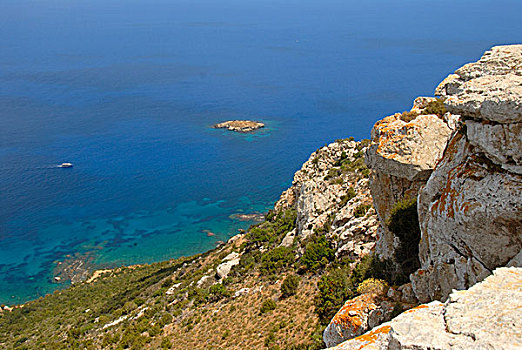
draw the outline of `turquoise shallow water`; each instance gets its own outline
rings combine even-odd
[[[315,149],[337,138],[353,136],[357,139],[368,137],[372,124],[382,116],[407,109],[417,95],[431,95],[437,83],[462,64],[478,59],[484,50],[495,44],[516,42],[522,38],[521,1],[401,1],[375,0],[367,1],[199,0],[106,1],[94,0],[0,0],[0,207],[0,303],[14,304],[36,298],[64,285],[53,284],[53,267],[69,255],[91,252],[100,267],[157,261],[204,251],[252,223],[233,220],[229,215],[267,210],[291,182],[293,174]],[[209,127],[216,122],[239,118],[265,121],[267,128],[255,134],[241,135]],[[74,162],[73,169],[55,168],[62,162]],[[216,234],[209,238],[205,229]]]

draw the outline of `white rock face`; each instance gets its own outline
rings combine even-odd
[[[438,349],[443,350],[460,349],[522,349],[522,318],[519,313],[522,306],[522,268],[498,268],[491,277],[465,291],[455,291],[444,304],[436,301],[418,307],[403,313],[391,321],[383,324],[363,335],[340,344],[330,349],[341,350],[395,350],[406,349],[427,350]]]
[[[354,210],[361,205],[372,205],[368,184],[368,179],[357,173],[348,172],[342,173],[339,166],[341,158],[348,159],[353,162],[361,162],[366,147],[358,146],[358,142],[346,140],[339,140],[314,152],[309,159],[294,176],[292,187],[282,193],[280,200],[275,204],[275,210],[280,211],[290,208],[297,208],[297,227],[295,232],[289,232],[285,237],[280,245],[287,246],[293,245],[294,237],[298,244],[316,231],[324,231],[323,227],[328,227],[327,237],[338,237],[332,242],[336,245],[336,252],[337,256],[343,255],[355,259],[367,253],[374,247],[376,236],[377,222],[374,209],[370,208],[364,216],[358,218],[354,217]],[[352,199],[346,197],[350,191],[355,191]]]
[[[411,121],[406,123],[401,118],[399,113],[385,118],[375,124],[372,130],[372,142],[366,154],[366,163],[372,169],[396,177],[405,178],[410,181],[421,180],[426,180],[442,155],[447,140],[450,135],[451,131],[443,119],[435,115],[420,115]]]
[[[463,66],[447,78],[437,87],[436,94],[447,97],[445,103],[449,111],[455,114],[471,117],[478,120],[483,120],[501,123],[513,123],[520,122],[522,115],[522,45],[508,45],[504,46],[497,46],[486,52],[480,60]]]
[[[238,265],[240,261],[240,254],[236,252],[232,252],[224,258],[221,264],[217,266],[216,271],[217,276],[221,279],[223,279],[227,277],[231,270],[233,266]]]
[[[494,269],[508,264],[521,265],[515,257],[522,251],[522,114],[519,109],[522,98],[522,45],[494,47],[477,62],[466,65],[442,82],[436,91],[448,98],[445,103],[451,112],[460,114],[466,125],[452,137],[445,151],[443,159],[437,166],[418,198],[418,207],[421,230],[420,257],[421,269],[411,276],[415,294],[423,302],[436,299],[445,300],[453,289],[465,289],[482,280]]]

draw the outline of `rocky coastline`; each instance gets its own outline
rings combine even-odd
[[[479,61],[465,65],[443,81],[435,91],[436,97],[418,97],[410,110],[383,118],[372,127],[371,140],[340,139],[316,150],[295,174],[291,187],[284,191],[272,209],[261,218],[259,213],[236,214],[233,220],[263,220],[206,253],[154,264],[99,271],[82,283],[27,304],[23,308],[6,309],[0,317],[0,345],[22,344],[30,348],[116,348],[121,344],[129,348],[216,348],[323,349],[347,350],[436,349],[522,349],[522,320],[518,314],[522,304],[522,176],[520,172],[522,148],[522,44],[493,47]],[[81,270],[87,257],[71,257],[58,276]]]

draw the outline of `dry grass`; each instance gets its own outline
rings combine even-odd
[[[314,312],[313,301],[316,294],[317,277],[304,278],[299,287],[297,295],[280,300],[280,288],[284,275],[277,281],[260,283],[256,277],[251,277],[244,281],[228,287],[234,290],[238,290],[245,287],[251,288],[250,294],[244,296],[207,305],[181,315],[175,323],[166,327],[165,332],[172,342],[174,349],[222,349],[267,348],[276,345],[283,349],[295,344],[306,343],[318,324],[318,317]],[[264,314],[259,313],[262,302],[270,297],[278,302],[275,310]],[[263,290],[255,292],[261,285]],[[150,344],[153,349],[155,344]]]

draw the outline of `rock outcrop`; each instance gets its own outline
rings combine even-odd
[[[381,223],[377,251],[380,257],[386,259],[394,259],[395,251],[399,244],[399,239],[385,226],[394,205],[401,200],[416,197],[419,191],[431,174],[444,149],[455,123],[451,115],[441,116],[426,113],[425,109],[430,102],[435,102],[434,98],[419,97],[415,101],[411,111],[386,117],[376,123],[372,130],[371,137],[372,142],[366,153],[366,164],[373,170],[370,185],[374,204]]]
[[[292,186],[282,194],[279,200],[274,206],[276,213],[293,207],[297,212],[297,227],[295,232],[290,232],[282,244],[288,246],[292,244],[295,237],[300,243],[314,233],[321,232],[329,238],[335,237],[332,242],[336,247],[336,255],[356,259],[372,250],[375,244],[378,221],[373,208],[367,178],[369,172],[364,163],[363,157],[366,147],[366,143],[347,140],[339,140],[321,148],[312,154],[299,171],[295,173]]]
[[[466,125],[453,135],[446,148],[443,159],[437,166],[419,196],[418,204],[421,229],[421,238],[419,256],[422,268],[411,277],[416,295],[423,302],[446,299],[453,289],[466,289],[489,275],[493,269],[506,265],[520,253],[522,248],[522,170],[521,166],[522,142],[522,45],[493,47],[478,62],[465,65],[441,83],[436,92],[445,98],[445,106],[451,113],[459,114]]]
[[[522,349],[522,319],[519,312],[522,307],[522,268],[498,268],[493,275],[468,290],[453,292],[445,303],[434,301],[428,304],[424,304],[405,312],[389,322],[385,323],[363,335],[340,344],[331,350],[383,350],[416,349],[420,350],[437,349],[443,350],[458,349]]]
[[[361,335],[370,329],[380,324],[384,321],[389,320],[393,306],[392,302],[374,294],[363,294],[363,295],[347,301],[341,309],[337,313],[331,321],[323,333],[323,340],[327,347],[334,346],[344,341]]]
[[[240,261],[240,254],[236,252],[232,252],[226,256],[221,263],[217,266],[216,270],[216,274],[219,279],[223,279],[227,277],[231,270],[233,266],[239,265]]]

